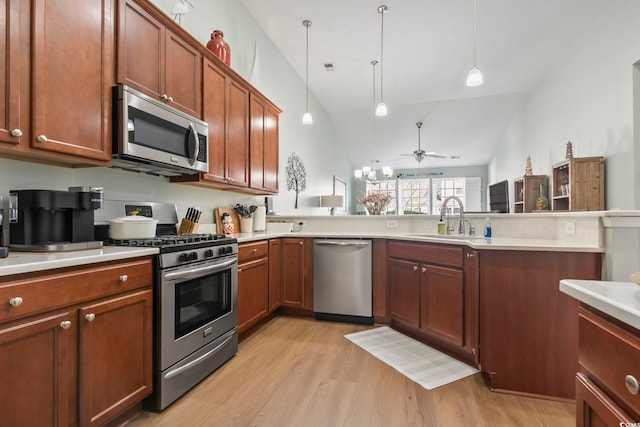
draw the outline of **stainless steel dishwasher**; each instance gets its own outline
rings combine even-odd
[[[314,312],[317,319],[369,324],[373,324],[372,307],[372,241],[364,239],[314,239],[314,261],[313,265],[314,277]]]

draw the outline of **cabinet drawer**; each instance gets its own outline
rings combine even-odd
[[[58,273],[13,280],[0,285],[0,323],[25,316],[39,313],[85,301],[95,299],[152,285],[152,265],[151,258],[123,263],[100,264],[93,267],[68,270]]]
[[[255,242],[239,245],[238,262],[241,263],[252,260],[269,256],[268,255],[268,241],[262,241],[258,242]]]
[[[463,246],[430,244],[422,243],[409,243],[397,241],[389,241],[388,246],[388,257],[410,260],[432,264],[439,264],[459,267],[463,266]]]
[[[619,327],[591,312],[581,308],[579,315],[579,358],[581,369],[585,370],[590,378],[611,394],[613,399],[624,403],[633,413],[640,414],[640,394],[632,394],[624,383],[628,375],[640,381],[640,339]]]

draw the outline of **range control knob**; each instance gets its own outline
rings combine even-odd
[[[206,258],[210,258],[214,256],[214,253],[212,249],[207,249],[206,251],[205,249],[204,256]]]
[[[221,255],[222,255],[226,254],[226,250],[225,247],[221,247],[218,249],[218,253]]]
[[[188,257],[189,261],[194,261],[198,259],[198,256],[197,252],[191,252]]]
[[[181,262],[185,262],[189,260],[188,254],[187,253],[183,253],[178,256],[178,261]]]

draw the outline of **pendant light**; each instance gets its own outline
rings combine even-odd
[[[308,55],[309,47],[308,36],[309,28],[313,23],[309,20],[305,20],[302,22],[306,29],[306,57],[305,61],[306,67],[306,111],[303,115],[302,122],[304,124],[312,124],[313,122],[312,116],[309,110],[309,97],[308,76],[308,72],[309,62]]]
[[[482,74],[476,65],[476,56],[477,22],[477,0],[474,0],[474,25],[473,48],[473,67],[469,72],[467,77],[466,84],[467,86],[472,87],[477,86],[483,84],[483,78]]]
[[[384,35],[384,14],[388,11],[388,7],[384,4],[378,7],[378,12],[381,16],[381,35],[380,58],[380,102],[377,106],[375,112],[376,116],[385,116],[389,113],[386,105],[383,100],[383,57]]]

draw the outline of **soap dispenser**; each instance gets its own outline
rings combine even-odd
[[[440,235],[444,235],[446,232],[446,228],[445,223],[443,220],[443,216],[441,215],[439,220],[437,224],[437,233]]]

